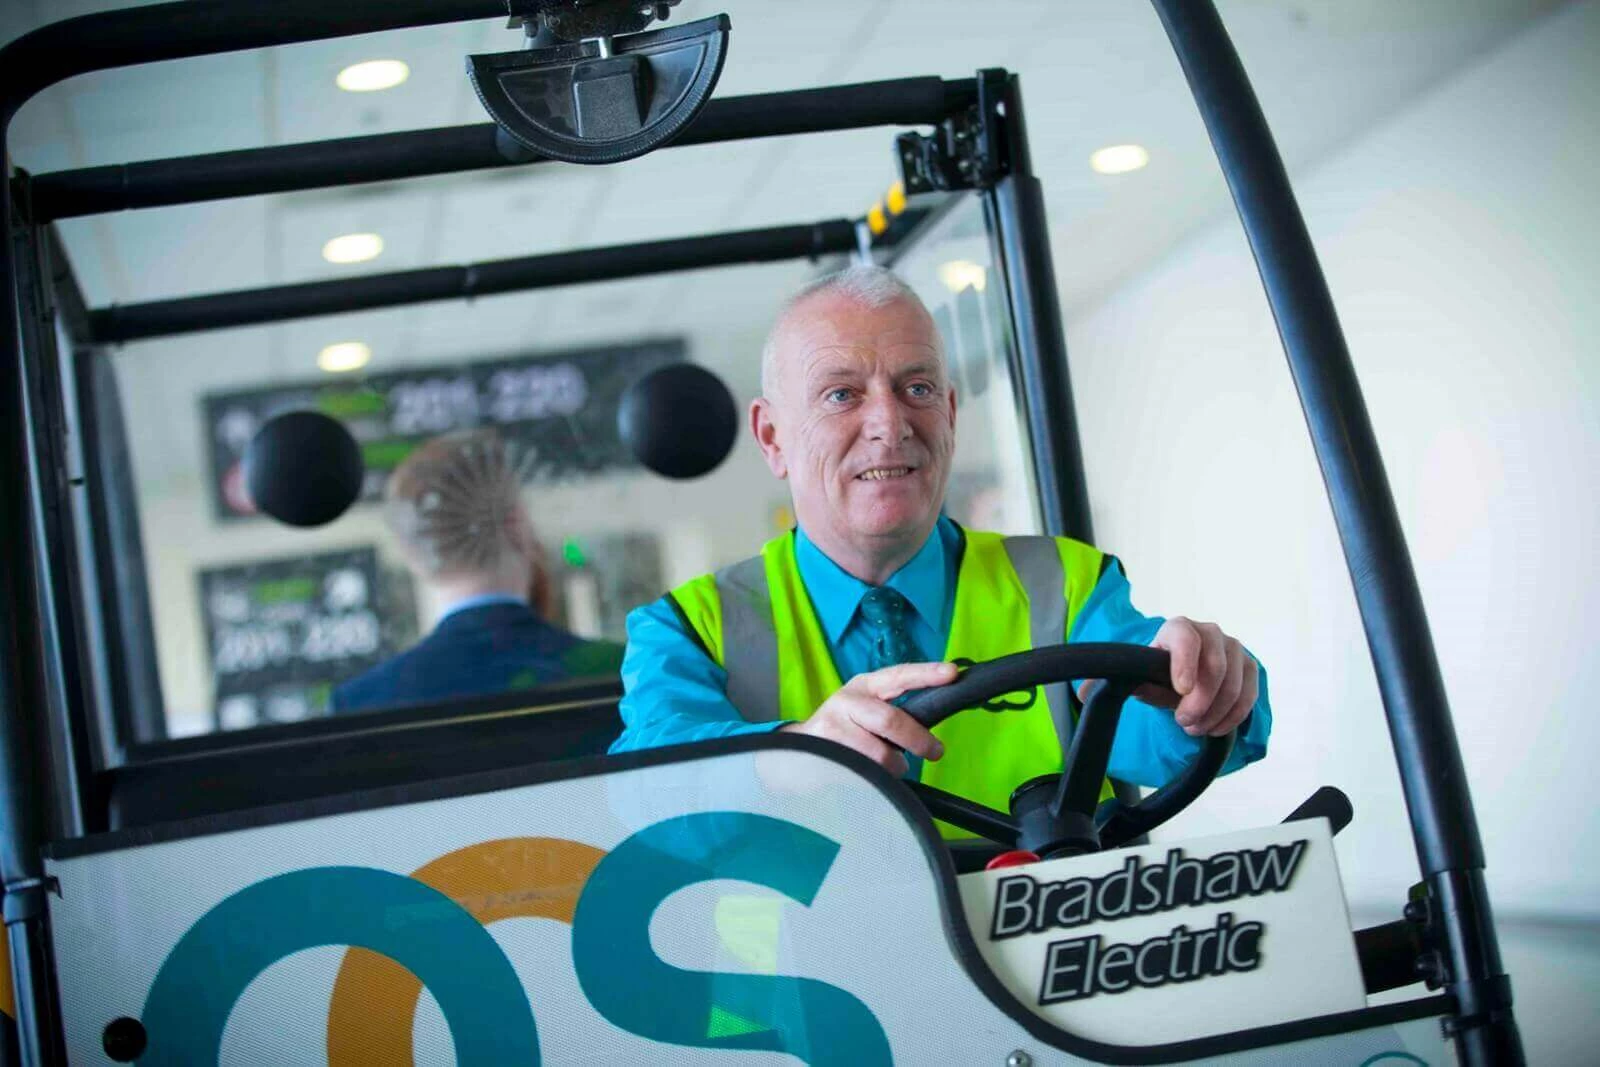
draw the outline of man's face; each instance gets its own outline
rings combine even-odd
[[[867,554],[888,545],[921,544],[933,527],[943,501],[953,449],[956,402],[932,322],[920,305],[905,299],[870,309],[848,298],[826,294],[795,307],[779,330],[772,394],[752,405],[752,427],[774,474],[790,481],[796,516],[809,535],[826,549],[836,545]]]

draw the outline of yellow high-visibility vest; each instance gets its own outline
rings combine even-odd
[[[728,674],[727,695],[748,721],[803,720],[843,685],[800,575],[793,531],[767,542],[760,555],[682,584],[669,596],[706,651]],[[1008,536],[965,530],[945,659],[980,662],[1029,649],[1063,643],[1099,579],[1106,556],[1089,545],[1066,538]],[[1035,776],[1061,772],[1063,755],[1049,709],[1069,699],[1065,683],[1036,688],[1026,709],[999,712],[967,711],[951,717],[932,730],[946,747],[943,758],[923,763],[922,782],[1004,812],[1014,788]],[[1109,779],[1102,785],[1102,800],[1113,795]],[[946,836],[971,836],[942,824]],[[1018,694],[1006,696],[1007,703],[1023,703]]]

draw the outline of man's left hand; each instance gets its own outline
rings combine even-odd
[[[1174,709],[1175,720],[1190,736],[1222,736],[1241,724],[1252,710],[1258,695],[1258,664],[1237,639],[1226,634],[1214,623],[1192,621],[1183,617],[1172,617],[1159,629],[1150,646],[1165,649],[1171,656],[1172,689],[1146,685],[1136,690],[1133,697],[1151,705]]]

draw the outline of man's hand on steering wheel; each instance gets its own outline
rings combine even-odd
[[[1173,709],[1176,721],[1190,736],[1222,736],[1241,724],[1251,711],[1258,697],[1258,664],[1237,639],[1226,634],[1214,623],[1193,621],[1180,616],[1169,619],[1151,640],[1151,647],[1166,649],[1171,657],[1172,689],[1145,684],[1133,693],[1135,698],[1151,705]]]
[[[856,676],[821,704],[809,719],[787,725],[785,729],[827,739],[846,745],[875,762],[897,777],[906,774],[907,766],[903,750],[934,761],[943,756],[943,746],[929,731],[890,701],[909,691],[945,685],[955,680],[959,669],[949,662],[904,663]]]

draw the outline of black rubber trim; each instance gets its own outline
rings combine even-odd
[[[339,713],[298,722],[267,724],[236,731],[222,731],[127,746],[126,767],[145,767],[225,753],[249,754],[284,746],[305,746],[355,735],[379,736],[424,729],[457,727],[470,719],[507,713],[530,714],[561,711],[598,702],[616,703],[624,693],[619,679],[568,679],[522,690],[510,690],[483,696],[470,696],[441,701],[402,703]]]
[[[448,779],[539,763],[598,756],[606,753],[623,731],[615,699],[595,703],[537,707],[475,715],[463,720],[434,720],[415,725],[357,730],[304,741],[218,751],[117,768],[104,774],[105,820],[97,829],[121,830],[354,792]]]
[[[799,750],[844,766],[864,778],[900,812],[917,837],[933,875],[947,939],[965,974],[994,1005],[1040,1042],[1073,1055],[1103,1063],[1130,1064],[1178,1062],[1453,1013],[1454,999],[1441,996],[1163,1045],[1121,1046],[1088,1040],[1061,1030],[1027,1009],[999,981],[983,959],[965,917],[953,862],[931,819],[911,791],[872,762],[836,743],[790,732],[765,732],[623,754],[546,764],[262,808],[55,843],[43,849],[47,859],[64,860],[142,846],[399,805],[477,794],[763,750]]]
[[[1283,823],[1320,818],[1327,819],[1332,834],[1337,835],[1353,821],[1353,807],[1347,795],[1336,787],[1324,785],[1317,790],[1283,819]],[[1241,723],[1240,730],[1242,734],[1245,724]]]

